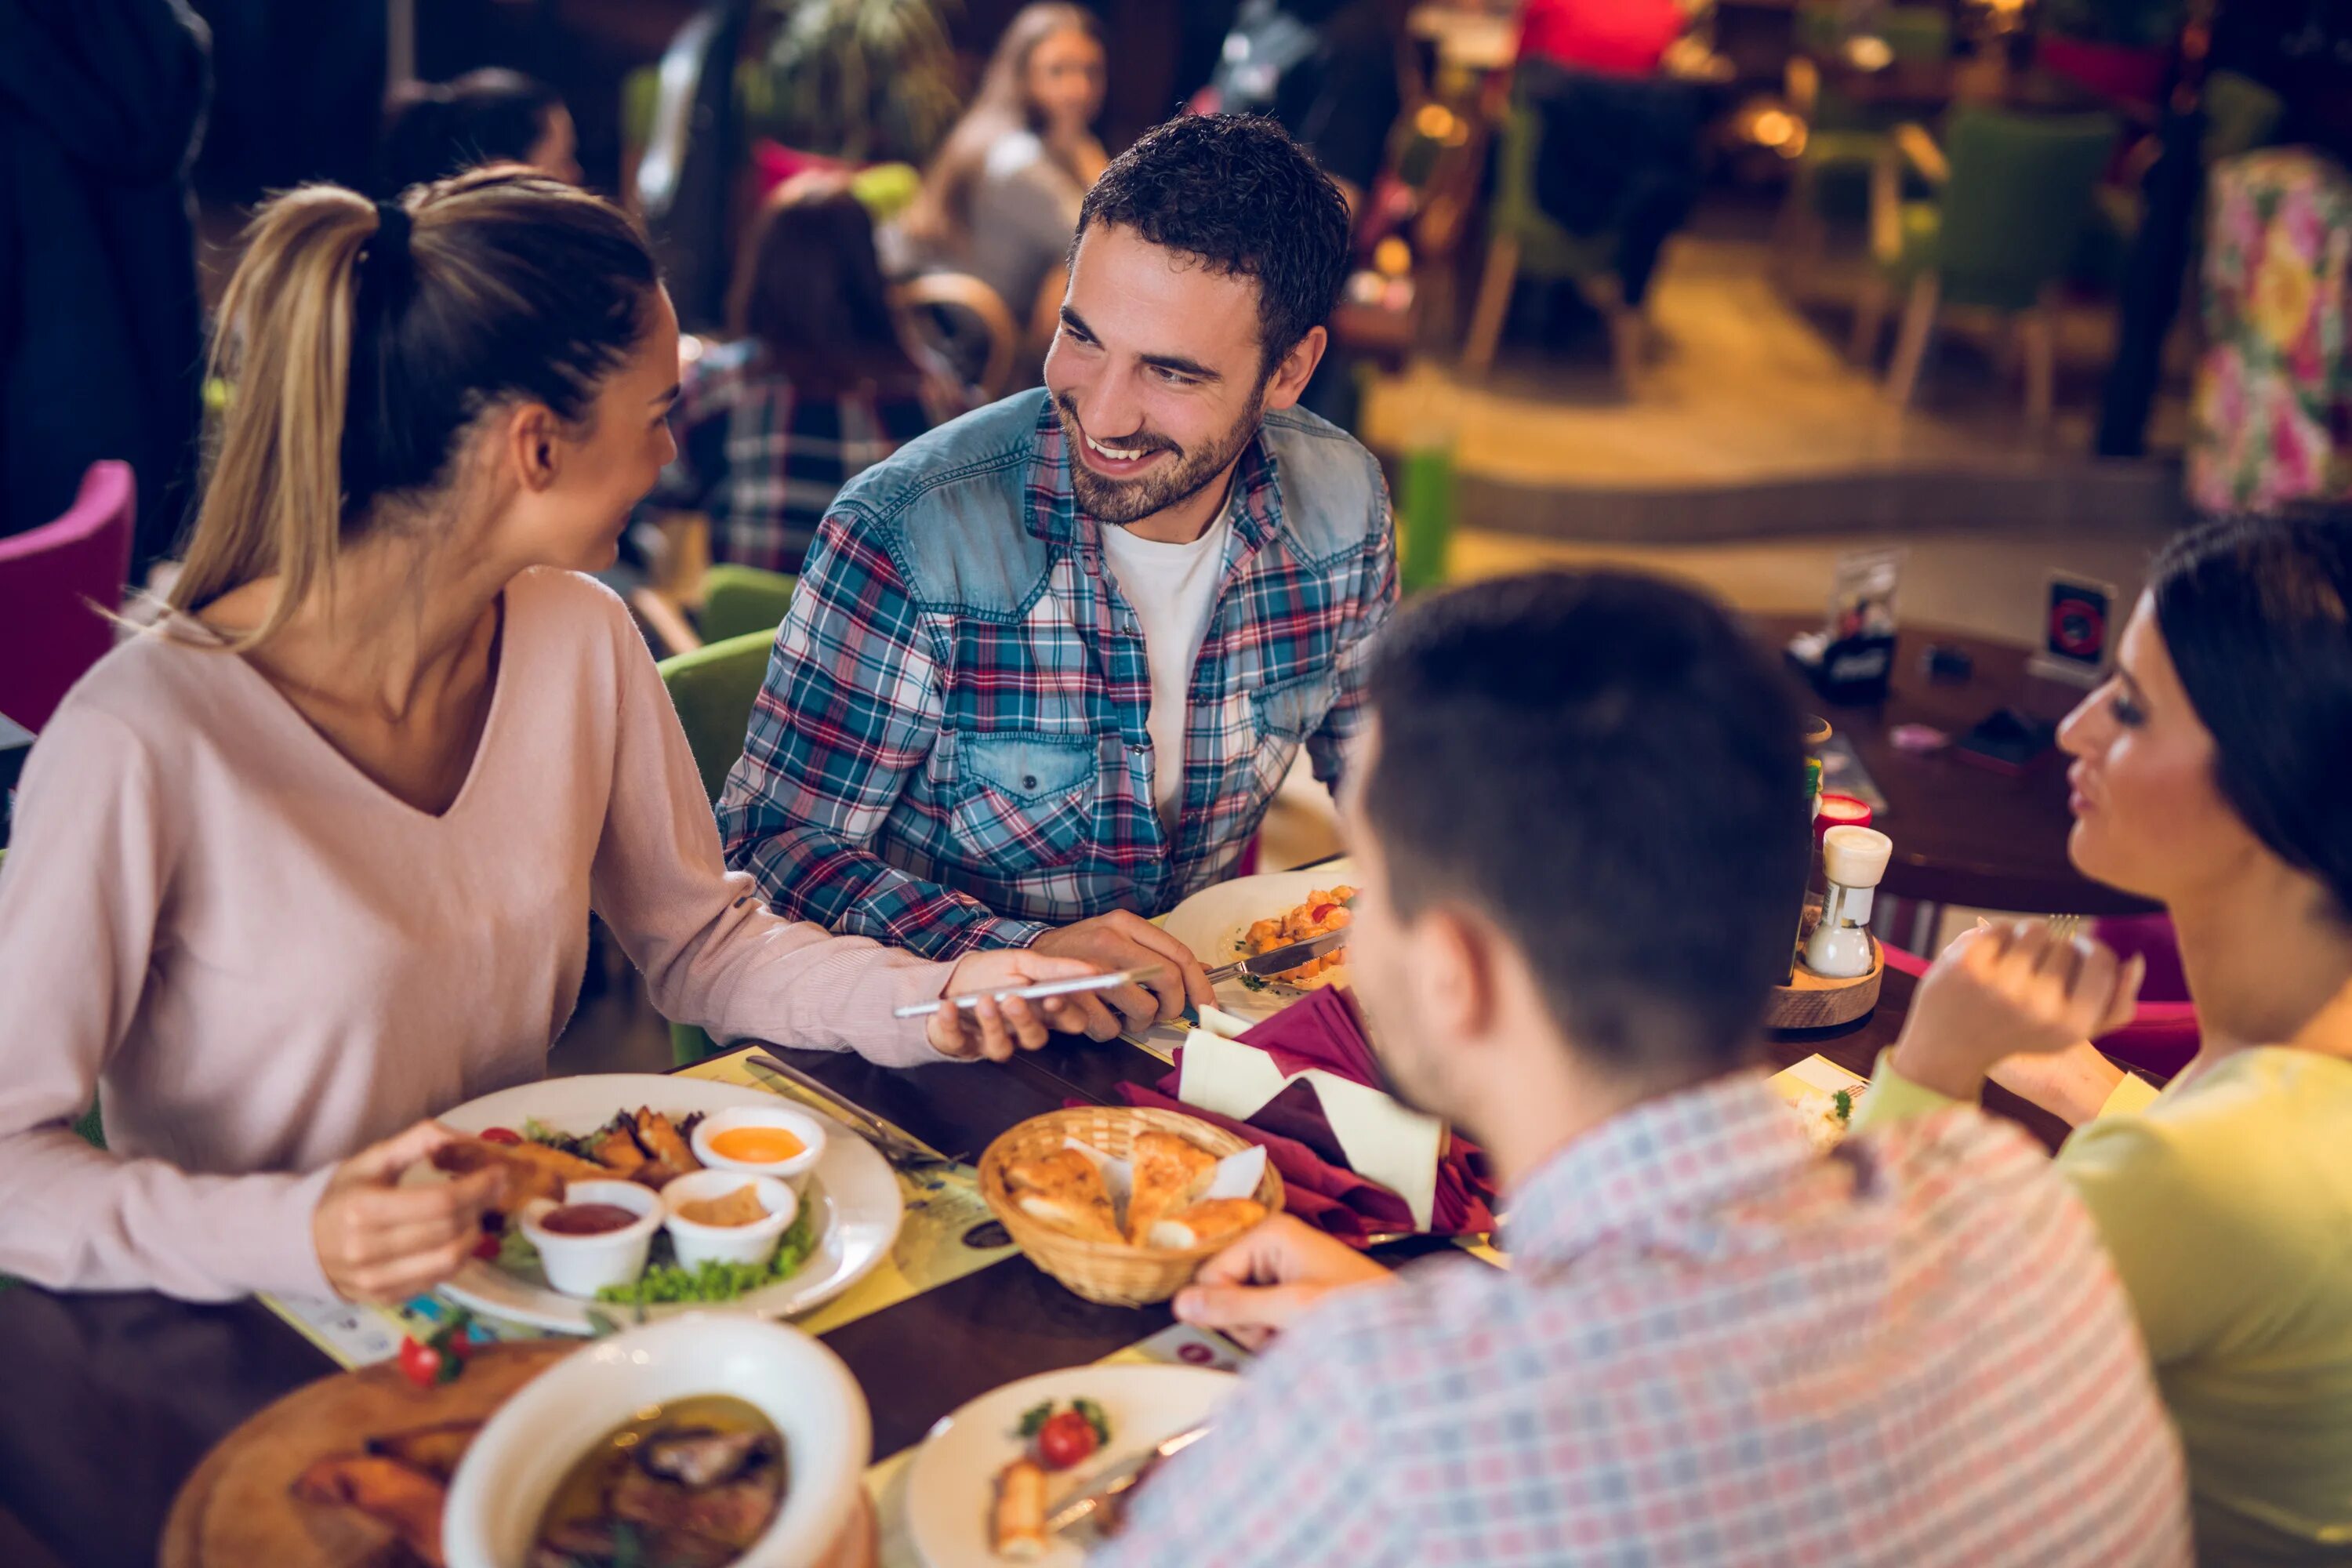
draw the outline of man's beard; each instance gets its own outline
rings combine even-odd
[[[1220,477],[1255,435],[1264,410],[1255,396],[1250,409],[1222,438],[1192,453],[1171,440],[1148,431],[1102,444],[1124,450],[1168,451],[1175,455],[1171,462],[1134,479],[1114,481],[1088,468],[1082,452],[1086,438],[1068,395],[1056,397],[1056,409],[1068,449],[1073,491],[1080,508],[1101,523],[1127,527],[1191,499]]]

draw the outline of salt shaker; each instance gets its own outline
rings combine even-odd
[[[1874,829],[1853,826],[1832,826],[1822,837],[1822,869],[1827,888],[1822,916],[1804,945],[1804,965],[1814,973],[1827,978],[1856,978],[1869,973],[1872,964],[1872,944],[1867,930],[1875,889],[1891,858],[1891,839]]]

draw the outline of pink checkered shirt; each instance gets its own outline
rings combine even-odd
[[[2120,1289],[2084,1212],[2022,1133],[1967,1109],[1851,1140],[1832,1156],[1815,1155],[1790,1111],[1755,1074],[1743,1074],[1639,1106],[1571,1144],[1511,1198],[1508,1273],[1461,1258],[1416,1264],[1392,1287],[1336,1297],[1257,1363],[1212,1433],[1143,1488],[1127,1533],[1090,1560],[1091,1568],[1484,1564],[2173,1565],[2190,1562],[2181,1458]]]

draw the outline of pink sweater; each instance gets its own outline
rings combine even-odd
[[[498,682],[472,770],[450,810],[434,818],[394,798],[350,764],[242,658],[151,633],[115,649],[73,689],[30,753],[0,885],[0,1269],[60,1289],[151,1288],[188,1299],[221,1299],[257,1289],[329,1295],[313,1250],[310,1218],[332,1165],[368,1143],[480,1094],[543,1077],[545,1055],[574,1006],[593,906],[643,972],[659,1011],[717,1034],[860,1052],[892,1066],[940,1059],[892,1007],[941,992],[949,967],[772,915],[744,874],[729,874],[687,740],[642,640],[617,598],[588,577],[535,570],[509,584]],[[109,1149],[90,1148],[70,1128],[100,1091]]]

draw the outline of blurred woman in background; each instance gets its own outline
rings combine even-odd
[[[810,173],[782,185],[754,219],[730,292],[729,317],[735,341],[709,349],[685,367],[672,423],[679,455],[665,470],[646,508],[701,512],[709,519],[711,560],[796,574],[823,516],[844,484],[917,436],[963,410],[947,377],[920,369],[901,335],[876,251],[872,220],[844,176]]]
[[[989,285],[1040,349],[1052,335],[1064,286],[1063,273],[1081,200],[1108,161],[1091,127],[1103,108],[1106,72],[1104,50],[1093,15],[1076,4],[1030,4],[1015,16],[995,50],[971,106],[926,169],[921,190],[898,227],[906,253],[890,257],[894,272],[950,270],[971,274]]]
[[[379,158],[377,194],[394,196],[412,184],[441,178],[492,163],[520,163],[570,184],[582,182],[573,121],[561,97],[551,88],[529,77],[504,68],[482,68],[442,83],[407,82],[388,98]]]
[[[2167,906],[2202,1033],[2197,1057],[2158,1094],[2086,1043],[2129,1019],[2139,970],[2090,941],[2060,942],[2040,922],[1997,927],[1954,944],[1927,975],[1855,1122],[1864,1127],[1975,1098],[1988,1076],[2077,1126],[2056,1159],[2088,1209],[2126,1287],[2188,1459],[2200,1562],[2342,1563],[2352,1545],[2352,519],[2342,513],[2210,523],[2168,546],[2120,640],[2116,674],[2069,717],[2059,736],[2074,762],[2070,858],[2088,876]]]
[[[29,756],[0,890],[0,1268],[57,1289],[150,1289],[200,1300],[254,1291],[394,1300],[447,1279],[478,1245],[497,1173],[403,1187],[402,1174],[455,1136],[427,1118],[485,1092],[537,1079],[579,993],[592,909],[643,971],[656,1007],[727,1037],[756,1036],[906,1064],[1043,1044],[1045,1021],[1076,1014],[984,1003],[974,1023],[897,1021],[896,1005],[1089,967],[1015,949],[938,964],[773,915],[746,876],[729,874],[690,749],[641,636],[617,598],[583,573],[608,565],[631,508],[676,451],[665,422],[677,391],[678,330],[641,232],[612,205],[542,175],[494,168],[373,203],[336,186],[302,186],[263,208],[222,304],[215,367],[232,387],[187,557],[159,626],[118,646],[69,692]],[[71,1130],[101,1090],[107,1149]]]

